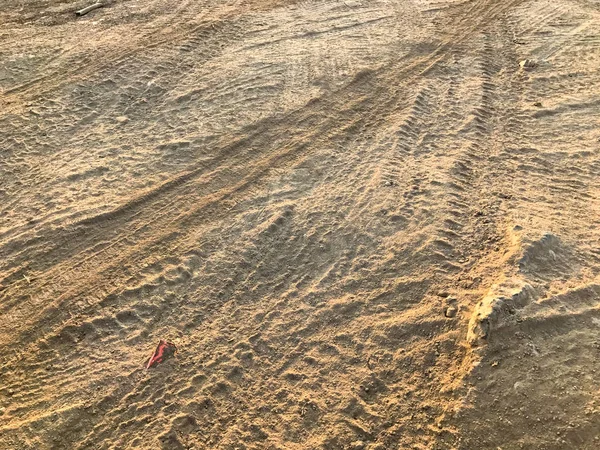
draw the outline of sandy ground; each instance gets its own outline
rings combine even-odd
[[[600,9],[598,0],[484,0],[431,2],[426,0],[115,0],[79,19],[73,12],[89,3],[82,0],[1,0],[0,17],[0,449],[595,449],[600,447]],[[143,365],[161,337],[178,344],[178,356],[146,371]]]

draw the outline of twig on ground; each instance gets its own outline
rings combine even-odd
[[[104,4],[100,2],[98,2],[96,3],[91,5],[78,11],[76,11],[76,15],[78,16],[82,16],[90,12],[91,11],[104,6]]]

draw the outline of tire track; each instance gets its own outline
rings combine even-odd
[[[360,133],[366,140],[386,118],[401,114],[413,107],[414,124],[406,131],[416,143],[424,130],[418,115],[432,110],[431,90],[423,90],[414,103],[410,101],[410,86],[423,75],[434,74],[461,44],[473,38],[482,22],[492,23],[498,14],[510,7],[494,8],[487,15],[483,4],[480,10],[473,10],[477,23],[457,30],[456,45],[450,40],[444,43],[431,55],[417,58],[406,66],[404,60],[378,70],[360,73],[352,83],[331,95],[327,95],[286,116],[261,122],[251,134],[246,130],[233,137],[223,137],[215,146],[218,156],[208,163],[197,164],[185,173],[109,212],[79,220],[61,229],[46,231],[24,246],[22,255],[14,255],[11,264],[25,267],[27,254],[39,261],[35,280],[26,286],[13,284],[24,271],[4,278],[3,303],[30,295],[38,298],[20,308],[51,304],[30,322],[23,322],[20,329],[5,330],[25,345],[2,365],[9,368],[20,358],[19,365],[37,377],[43,365],[69,355],[68,350],[56,351],[52,344],[67,346],[84,334],[97,339],[99,347],[115,338],[133,339],[148,326],[141,312],[132,309],[121,286],[131,287],[136,277],[141,277],[141,267],[151,262],[152,255],[185,255],[197,250],[197,235],[226,222],[231,216],[229,208],[254,196],[257,189],[265,188],[272,170],[290,169],[321,148],[343,146],[349,133]],[[113,392],[95,397],[97,415],[109,415],[105,423],[77,404],[67,411],[61,411],[62,430],[71,430],[70,415],[80,415],[86,418],[85,424],[72,439],[85,434],[84,446],[100,441],[119,444],[118,434],[131,425],[140,428],[148,416],[135,413],[142,405],[129,402],[127,395],[137,396],[141,385],[146,396],[158,387],[158,380],[140,381],[139,371],[131,370],[128,375],[117,380],[120,384]],[[469,153],[464,161],[457,162],[451,175],[457,180],[456,202],[467,203],[471,197],[459,197],[476,191],[472,166],[473,155]],[[11,380],[9,385],[21,395],[26,406],[40,408],[35,395],[42,384],[35,381],[21,383]],[[491,131],[485,104],[476,113],[474,136],[483,141]],[[151,294],[168,280],[146,280],[132,296]],[[113,302],[131,312],[130,317],[108,314],[106,309]],[[484,85],[482,97],[495,95],[495,86]],[[158,391],[153,400],[168,401],[169,392]],[[48,350],[28,356],[27,351],[48,344]],[[62,373],[56,373],[44,378],[50,386]],[[7,249],[22,247],[23,241],[14,241]],[[18,425],[23,428],[30,422],[26,414]],[[80,373],[81,365],[65,369]],[[124,425],[117,431],[111,427],[118,422]],[[85,323],[75,323],[83,317],[91,318]],[[123,273],[123,267],[132,267],[130,273]],[[186,283],[184,276],[173,283]],[[139,362],[133,361],[127,367],[134,367]],[[229,168],[221,169],[226,160]],[[150,316],[157,312],[150,307]],[[15,429],[12,423],[5,430]],[[427,157],[426,151],[418,157]]]
[[[178,7],[167,19],[158,21],[158,27],[152,26],[150,31],[142,33],[140,37],[127,41],[125,45],[110,48],[110,54],[106,51],[97,51],[89,56],[73,55],[70,61],[66,55],[65,63],[59,68],[48,74],[20,85],[4,90],[3,107],[5,113],[18,111],[22,104],[42,96],[47,95],[63,86],[85,80],[89,77],[107,69],[116,70],[126,61],[143,51],[166,45],[168,47],[178,46],[190,36],[213,29],[224,22],[228,22],[247,14],[277,7],[279,2],[259,0],[255,3],[248,4],[245,9],[213,9],[208,11],[191,9],[196,3],[188,0],[183,3],[178,3]],[[210,17],[205,22],[202,17]],[[199,16],[202,23],[197,23]],[[43,82],[43,87],[39,87]]]
[[[86,219],[83,223],[83,232],[75,226],[66,235],[49,237],[47,241],[60,243],[54,252],[65,252],[71,242],[79,242],[74,251],[83,255],[79,262],[68,257],[63,258],[67,267],[50,262],[49,271],[39,276],[29,289],[19,289],[20,295],[15,296],[10,289],[4,289],[3,298],[27,299],[31,292],[38,292],[61,279],[69,281],[76,277],[68,272],[82,273],[87,263],[96,272],[97,266],[90,258],[110,258],[110,254],[123,255],[124,249],[117,247],[131,241],[144,241],[143,235],[152,235],[151,229],[167,229],[162,238],[168,241],[174,238],[171,224],[176,221],[168,218],[168,208],[187,209],[194,200],[180,201],[186,197],[185,191],[191,187],[196,188],[192,180],[205,172],[204,167],[200,167],[166,184],[154,194],[150,193],[115,211],[94,219]],[[338,123],[340,113],[347,123],[361,123],[365,111],[372,111],[371,117],[388,114],[375,105],[373,99],[359,97],[368,85],[375,99],[388,98],[388,85],[372,85],[377,78],[386,79],[384,71],[382,76],[375,75],[371,76],[359,75],[355,81],[331,98],[325,98],[285,117],[278,120],[279,125],[262,125],[270,128],[261,130],[249,139],[244,139],[225,148],[224,157],[231,154],[243,144],[248,148],[243,154],[258,158],[251,150],[262,146],[269,148],[268,143],[280,144],[279,137],[289,133],[289,124],[302,124],[305,129],[316,130],[303,135],[302,128],[297,131],[298,136],[290,135],[290,142],[283,151],[271,146],[270,155],[263,159],[262,168],[255,171],[261,175],[250,175],[246,181],[216,196],[218,202],[228,200],[254,183],[272,167],[275,161],[294,161],[304,155],[307,148],[304,142],[319,142],[325,135],[327,140],[343,135],[347,129],[332,134],[332,123]],[[95,222],[123,214],[127,216],[118,219],[122,227],[126,227],[131,231],[120,230],[118,239],[89,255],[85,253],[86,249],[92,249],[103,240],[103,227]],[[432,55],[420,59],[406,67],[399,68],[399,73],[394,71],[396,79],[404,79],[406,84],[441,59],[440,50]],[[202,215],[202,211],[207,207],[215,207],[212,199],[193,212],[178,216],[179,228],[187,223],[186,218]],[[154,212],[149,219],[132,220],[141,213],[135,210],[141,207],[153,211],[163,211],[162,216],[156,217]],[[75,294],[79,288],[73,288],[59,296],[56,302],[59,310],[63,300]],[[57,253],[42,253],[34,258],[38,261],[52,261]],[[326,111],[338,113],[323,123],[321,119]],[[460,33],[457,41],[464,40],[472,29]],[[404,97],[396,88],[395,93],[395,104]],[[352,91],[360,93],[358,100],[349,101]],[[112,234],[120,226],[112,220],[110,229]],[[150,246],[157,245],[162,239],[152,237]],[[172,199],[164,205],[162,199],[168,192]],[[450,44],[444,44],[440,48],[447,52]],[[88,281],[84,281],[84,291],[89,291]],[[494,8],[488,20],[494,17],[497,12]],[[389,108],[392,100],[388,100],[383,106]],[[91,240],[85,238],[80,242],[83,235],[91,236]],[[13,277],[21,276],[22,272],[16,272]],[[165,224],[161,226],[159,221],[161,217]],[[135,248],[131,254],[140,254]],[[245,165],[249,160],[245,160],[239,165]]]

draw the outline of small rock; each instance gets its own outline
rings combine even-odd
[[[444,313],[445,317],[450,318],[451,318],[455,317],[458,311],[458,308],[455,306],[451,305],[446,308]]]
[[[538,102],[533,103],[533,106],[540,108],[543,106],[541,102],[538,101]]]
[[[350,450],[361,450],[365,449],[365,443],[362,441],[354,441],[356,442],[352,442],[349,447]]]
[[[117,116],[115,120],[120,123],[122,124],[127,122],[129,121],[128,117],[124,116]]]
[[[533,70],[536,66],[537,68],[537,63],[534,61],[529,59],[525,59],[525,60],[520,61],[519,65],[521,69],[526,70]]]

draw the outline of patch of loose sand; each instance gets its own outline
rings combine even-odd
[[[81,0],[5,0],[0,11],[0,414],[0,449],[396,449],[599,448],[600,258],[600,14],[597,1],[493,0],[449,1],[115,0],[79,19],[73,13],[89,3]],[[177,356],[147,371],[143,364],[162,337],[178,344]]]

